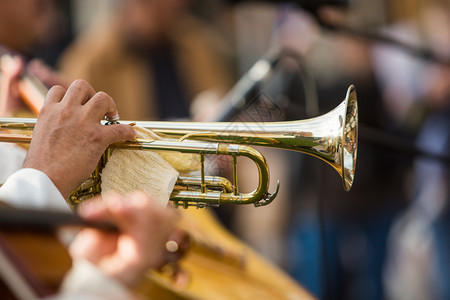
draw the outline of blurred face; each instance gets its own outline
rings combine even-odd
[[[171,29],[188,6],[189,2],[188,0],[126,0],[122,9],[123,23],[124,28],[127,34],[131,34],[137,38],[145,40],[149,42],[156,41],[166,35]]]
[[[43,37],[48,32],[55,10],[54,0],[0,0],[0,42],[11,48],[18,50],[23,50],[29,47]]]

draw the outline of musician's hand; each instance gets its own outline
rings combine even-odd
[[[23,109],[25,106],[21,98],[19,91],[19,77],[24,67],[24,61],[20,57],[16,56],[13,57],[4,55],[6,56],[1,57],[0,68],[1,68],[0,85],[0,116],[7,117],[13,116],[14,112]]]
[[[79,213],[84,218],[95,221],[106,221],[114,223],[119,229],[119,233],[107,233],[92,229],[84,229],[76,237],[70,248],[70,253],[73,259],[80,258],[86,259],[96,265],[107,275],[119,280],[127,286],[132,287],[137,284],[146,271],[157,268],[166,263],[167,250],[165,248],[165,244],[173,232],[179,215],[174,208],[162,206],[142,192],[136,192],[125,198],[117,194],[108,194],[103,197],[103,202],[99,197],[80,207]]]
[[[37,121],[28,153],[23,168],[32,168],[42,171],[50,178],[61,193],[64,198],[85,180],[86,180],[95,168],[102,154],[111,143],[134,138],[136,135],[135,131],[131,126],[118,124],[106,126],[101,125],[100,121],[105,115],[111,117],[118,114],[116,106],[112,98],[104,92],[95,92],[89,84],[82,80],[75,80],[67,90],[60,86],[55,86],[49,91]]]

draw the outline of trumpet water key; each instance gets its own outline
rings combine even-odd
[[[358,118],[357,98],[354,86],[349,86],[345,99],[333,110],[316,118],[294,121],[258,123],[252,122],[169,122],[162,121],[145,122],[119,121],[123,124],[134,123],[138,126],[150,129],[163,139],[152,141],[142,140],[124,141],[110,145],[108,151],[115,148],[138,150],[155,150],[174,151],[200,154],[201,166],[201,175],[180,177],[171,195],[171,199],[177,205],[186,206],[198,206],[217,205],[225,203],[238,204],[252,203],[256,206],[267,205],[276,197],[278,186],[273,194],[268,193],[269,183],[269,171],[265,158],[256,150],[249,146],[261,146],[296,151],[314,156],[326,162],[339,173],[342,179],[344,190],[349,191],[353,183],[357,156]],[[236,172],[237,164],[235,159],[239,156],[248,157],[256,164],[259,176],[259,185],[252,193],[240,193],[237,185]],[[15,130],[11,131],[0,131],[0,142],[28,143],[31,139],[31,135],[17,134],[17,130],[33,131],[36,119],[0,118],[0,128]],[[225,178],[205,175],[203,163],[205,155],[230,155],[233,160],[233,177],[231,181]],[[101,170],[109,157],[105,154],[90,179],[70,195],[68,201],[75,205],[84,199],[100,192]]]

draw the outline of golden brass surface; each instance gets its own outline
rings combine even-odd
[[[234,175],[237,166],[235,157],[242,156],[250,158],[258,167],[259,181],[258,187],[252,193],[238,193],[235,176],[231,182],[227,179],[204,175],[204,169],[202,165],[202,176],[188,177],[184,176],[180,178],[171,196],[171,200],[177,205],[186,207],[191,205],[200,207],[225,203],[238,204],[252,203],[256,206],[267,205],[276,197],[278,186],[273,194],[268,193],[269,181],[269,171],[265,158],[256,150],[248,146],[261,146],[296,151],[315,156],[332,166],[342,178],[344,189],[349,191],[353,183],[355,171],[357,151],[358,121],[357,96],[354,86],[350,86],[344,100],[333,110],[316,118],[294,121],[260,123],[256,122],[171,122],[157,121],[151,122],[119,121],[123,124],[131,124],[150,129],[163,139],[154,141],[142,140],[125,141],[110,145],[110,149],[153,150],[175,151],[187,153],[196,153],[200,155],[229,155],[233,157]],[[0,142],[29,143],[36,119],[0,118]],[[70,202],[75,205],[81,200],[99,192],[99,185],[101,180],[100,171],[106,160],[107,154],[99,164],[99,168],[94,173],[89,184],[85,184],[69,197]],[[19,130],[29,134],[18,134]]]

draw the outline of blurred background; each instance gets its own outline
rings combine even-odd
[[[46,26],[38,40],[19,50],[30,58],[39,58],[69,79],[84,78],[96,89],[109,93],[117,102],[122,119],[148,120],[153,119],[168,120],[189,119],[201,121],[217,120],[225,110],[219,103],[261,58],[267,59],[273,67],[239,91],[248,101],[243,112],[227,116],[228,120],[261,122],[305,119],[328,112],[342,101],[350,84],[355,85],[358,97],[360,127],[357,168],[351,192],[344,192],[339,175],[318,159],[301,154],[277,150],[259,149],[266,155],[271,171],[271,192],[277,179],[281,182],[280,196],[267,207],[221,207],[214,211],[226,227],[246,243],[290,274],[303,286],[321,299],[450,299],[450,214],[449,210],[450,88],[450,0],[360,0],[236,1],[214,0],[35,0],[42,14],[48,14]],[[243,187],[251,187],[255,180],[251,167],[243,163],[238,174]],[[228,161],[210,160],[207,168],[214,173],[228,173]]]

